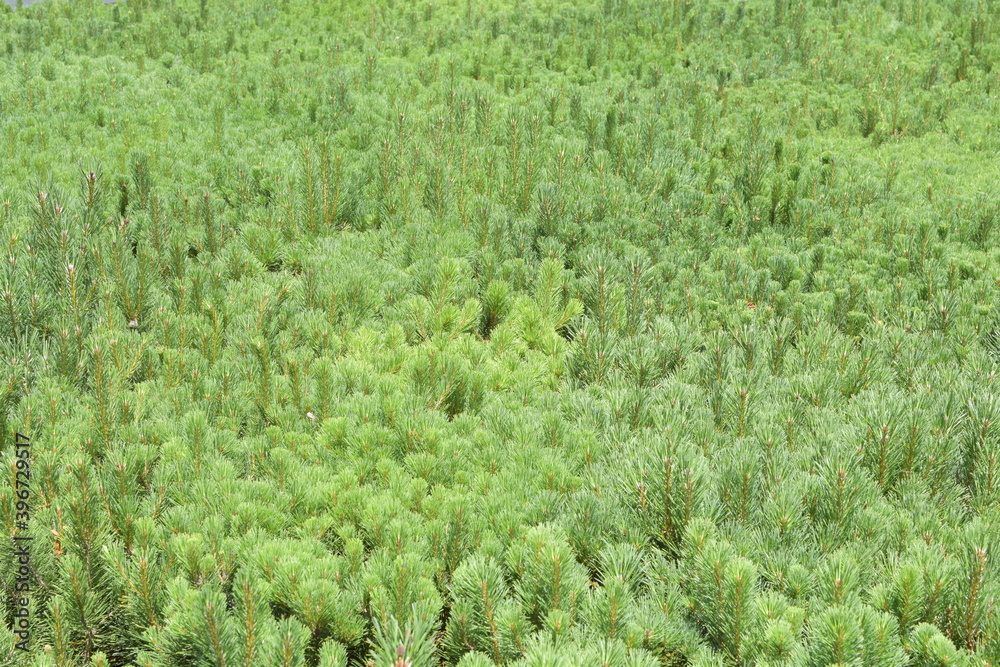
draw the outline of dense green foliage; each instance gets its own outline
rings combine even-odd
[[[738,665],[1000,665],[1000,333],[999,168],[1000,4],[986,0],[678,0],[526,1],[131,0],[120,5],[52,0],[0,16],[0,456],[10,481],[0,485],[0,524],[15,536],[14,431],[32,436],[33,651],[11,649],[14,577],[11,539],[0,541],[1,663],[43,665],[575,666]]]

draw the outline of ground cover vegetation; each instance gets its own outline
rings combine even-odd
[[[1000,665],[1000,396],[1000,263],[997,182],[1000,4],[974,0],[717,0],[266,2],[133,0],[117,6],[53,0],[0,15],[0,429],[3,616],[0,663],[21,665],[624,666],[685,665]],[[32,652],[14,651],[14,535],[32,536]],[[31,524],[17,528],[15,431],[33,438]]]

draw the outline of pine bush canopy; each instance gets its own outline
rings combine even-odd
[[[363,667],[1000,666],[1000,4],[987,0],[226,0],[49,0],[0,12],[0,350],[0,614],[0,664],[15,667]],[[30,650],[16,648],[17,537],[31,537]],[[18,520],[16,432],[31,437],[31,521]]]

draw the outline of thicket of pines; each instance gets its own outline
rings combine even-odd
[[[0,15],[0,525],[0,665],[106,666],[539,667],[1000,665],[1000,219],[996,187],[1000,168],[1000,4],[983,0],[458,0],[98,1],[50,0]],[[19,533],[32,539],[32,651],[14,651],[14,542]],[[32,514],[27,532],[15,527],[15,431],[32,437]]]

